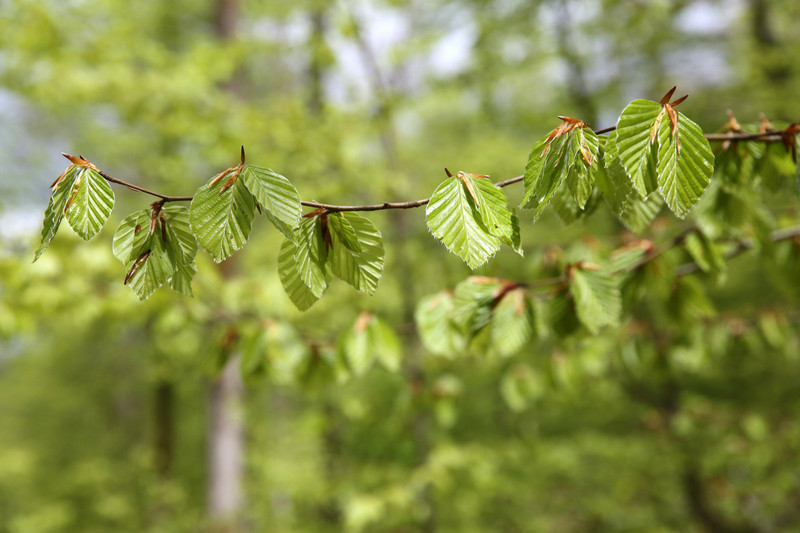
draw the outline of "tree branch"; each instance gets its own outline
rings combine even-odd
[[[356,211],[373,211],[397,209],[410,209],[420,207],[429,203],[430,197],[418,200],[403,202],[385,202],[376,204],[358,205],[342,205],[321,203],[314,201],[301,201],[303,206],[319,209],[324,209],[329,212]],[[751,134],[745,133],[737,133],[705,134],[705,138],[711,141],[734,141],[775,142],[781,141],[783,131],[769,131],[771,132]],[[161,199],[165,202],[191,201],[194,196],[172,196],[149,190],[131,183],[115,178],[100,169],[99,174],[109,182],[123,186],[134,191],[151,195]],[[521,175],[494,183],[499,187],[504,187],[521,181],[525,178]],[[594,131],[599,134],[607,133],[616,129],[616,126],[606,128]]]

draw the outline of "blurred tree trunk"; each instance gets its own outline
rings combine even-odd
[[[212,518],[223,523],[228,523],[226,531],[232,531],[234,520],[241,508],[243,500],[242,483],[242,474],[244,445],[242,415],[243,387],[239,372],[238,357],[231,357],[217,380],[209,386],[209,412],[210,418],[208,426],[209,466],[209,512]]]
[[[171,381],[160,379],[154,387],[154,419],[155,423],[154,434],[154,459],[156,471],[160,480],[168,480],[173,470],[174,446],[174,435],[175,431],[174,420],[174,385]]]
[[[219,524],[223,531],[235,531],[237,519],[243,504],[243,492],[242,488],[244,444],[243,412],[242,408],[244,391],[239,371],[238,358],[234,351],[228,359],[225,367],[217,379],[209,385],[208,396],[209,407],[208,442],[208,459],[209,463],[208,486],[208,508],[210,516]],[[215,0],[215,30],[220,41],[225,41],[233,38],[236,30],[239,8],[238,0]],[[230,258],[219,267],[224,278],[231,278],[235,276],[235,258]],[[232,344],[236,333],[232,328],[227,336],[225,344]],[[236,93],[235,79],[227,85],[232,95]]]

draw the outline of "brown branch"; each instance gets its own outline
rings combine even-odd
[[[194,196],[172,196],[166,195],[153,191],[138,186],[113,177],[101,170],[98,170],[99,174],[108,182],[118,184],[137,192],[148,194],[160,198],[165,202],[184,201],[191,201]]]
[[[430,197],[418,200],[405,202],[385,202],[376,204],[358,205],[347,205],[327,204],[314,201],[302,201],[301,205],[318,209],[323,209],[329,212],[354,211],[373,211],[397,209],[408,209],[420,207],[429,203]],[[771,132],[751,134],[745,133],[734,133],[704,134],[709,141],[741,141],[774,142],[781,141],[782,131],[769,131]],[[123,186],[134,191],[151,195],[161,199],[165,202],[191,201],[194,196],[172,196],[149,190],[113,177],[103,171],[99,171],[100,175],[109,182]],[[494,183],[499,187],[504,187],[523,180],[523,176],[521,175]],[[616,129],[616,125],[606,128],[594,131],[599,134],[607,133]]]

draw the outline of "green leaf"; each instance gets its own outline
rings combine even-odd
[[[503,356],[511,356],[520,350],[531,338],[534,330],[533,311],[530,301],[523,289],[516,289],[508,292],[496,306],[492,314],[491,323],[491,346],[494,351]]]
[[[155,291],[172,277],[173,273],[172,265],[162,245],[155,243],[160,243],[160,239],[153,239],[154,245],[148,257],[139,265],[131,276],[128,282],[128,286],[133,290],[140,300],[144,300],[150,297]]]
[[[180,259],[184,262],[188,263],[193,261],[196,255],[198,248],[197,240],[191,230],[189,219],[189,209],[183,206],[175,205],[167,205],[162,208],[162,212],[167,223],[167,247],[174,256],[176,261]]]
[[[95,170],[90,167],[80,167],[77,173],[77,178],[72,188],[71,197],[71,203],[65,208],[65,215],[72,228],[83,240],[89,240],[99,232],[107,221],[114,206],[114,194],[108,182]]]
[[[599,146],[599,139],[593,131],[583,128],[579,128],[572,133],[570,146],[575,160],[568,173],[566,181],[568,189],[579,208],[583,210],[594,189],[594,172],[590,172],[592,167],[599,167],[601,163],[598,156]],[[591,164],[586,161],[587,156]]]
[[[303,281],[297,269],[295,256],[299,246],[287,239],[283,243],[280,249],[278,260],[278,272],[283,288],[289,297],[299,310],[304,311],[311,307],[319,298]]]
[[[327,258],[326,244],[323,239],[319,217],[310,217],[302,220],[297,232],[297,243],[294,253],[295,269],[303,282],[317,298],[321,297],[327,287],[327,279],[325,265]]]
[[[522,201],[522,208],[535,208],[535,218],[539,217],[550,201],[553,194],[558,190],[565,180],[571,167],[575,160],[569,149],[570,142],[573,132],[556,137],[550,142],[549,149],[544,153],[546,142],[546,137],[537,142],[531,150],[524,174],[525,194]]]
[[[470,195],[464,182],[459,176],[464,176],[464,180],[472,184],[480,203],[482,194],[477,191],[472,178],[460,172],[458,176],[450,177],[436,188],[426,209],[427,225],[432,234],[444,244],[451,251],[460,257],[473,269],[483,264],[496,253],[499,247],[500,239],[489,231],[482,220],[480,209]]]
[[[170,280],[170,287],[174,290],[188,296],[193,296],[191,282],[197,271],[194,261],[198,247],[197,242],[191,230],[189,222],[189,211],[185,206],[171,205],[161,208],[166,224],[162,231],[160,227],[161,220],[157,232],[161,231],[161,236],[166,238],[165,246],[173,266],[174,273]]]
[[[354,253],[361,253],[362,249],[357,235],[355,230],[347,218],[340,213],[333,213],[328,216],[328,223],[332,233],[336,234],[342,244],[349,250]]]
[[[601,272],[576,267],[571,269],[569,274],[570,284],[570,289],[574,297],[577,316],[583,325],[595,335],[602,326],[608,325],[615,326],[619,324],[621,312],[621,297],[617,284],[611,275]]]
[[[327,216],[329,230],[331,230],[332,244],[330,255],[331,272],[358,290],[367,294],[373,294],[377,288],[382,274],[384,263],[384,250],[381,234],[371,221],[354,213],[332,213]],[[351,240],[350,247],[344,243],[347,239]]]
[[[466,339],[457,326],[452,322],[451,317],[454,308],[453,295],[446,290],[423,299],[418,303],[415,313],[415,319],[423,344],[432,353],[453,358],[466,350]]]
[[[530,404],[544,395],[545,389],[543,381],[534,371],[530,366],[519,362],[507,371],[500,384],[502,397],[511,410],[518,412],[524,411]]]
[[[660,211],[664,203],[662,198],[656,194],[652,194],[648,198],[644,199],[634,194],[630,199],[621,215],[619,217],[625,226],[635,233],[641,233],[647,228]]]
[[[519,223],[516,212],[508,209],[506,197],[502,189],[486,178],[474,178],[466,176],[471,182],[480,202],[479,211],[484,227],[493,235],[500,238],[501,242],[507,245],[520,255],[524,255],[520,245]]]
[[[187,263],[173,264],[173,273],[169,281],[171,289],[187,296],[193,296],[193,291],[191,285],[193,278],[197,272],[196,264],[193,262]]]
[[[192,296],[191,281],[196,271],[193,261],[197,248],[197,244],[188,228],[188,213],[186,208],[181,206],[169,206],[162,209],[167,223],[163,228],[161,220],[157,220],[155,231],[151,234],[151,210],[140,210],[130,215],[121,222],[113,237],[112,252],[128,269],[128,284],[141,300],[148,298],[155,290],[168,281],[173,290]]]
[[[237,169],[232,169],[198,189],[191,203],[189,217],[192,230],[203,248],[212,254],[215,262],[221,262],[245,244],[248,238],[254,217],[255,199],[240,177],[236,178]],[[222,190],[231,178],[236,180],[226,190]]]
[[[680,218],[684,218],[696,203],[707,187],[714,170],[714,154],[700,127],[681,113],[676,111],[677,127],[673,133],[671,121],[665,117],[659,126],[658,135],[659,146],[657,171],[659,191],[670,209]]]
[[[253,194],[272,223],[289,239],[294,239],[294,231],[299,225],[302,212],[301,199],[297,191],[288,179],[268,168],[249,165],[243,165],[241,172],[241,176],[247,189]]]
[[[343,361],[354,374],[361,375],[371,368],[377,358],[389,371],[397,371],[400,367],[401,358],[400,341],[388,325],[371,313],[361,313],[351,328],[346,329],[341,335],[337,344],[338,357]]]
[[[460,283],[455,287],[452,311],[450,315],[452,322],[469,338],[473,337],[490,322],[493,302],[502,285],[499,279],[479,276],[474,276],[468,278]]]
[[[595,173],[595,182],[598,188],[603,194],[604,199],[614,213],[620,217],[632,200],[640,197],[633,187],[616,153],[615,141],[610,138],[606,144],[607,152],[601,152],[600,158],[604,166],[604,171]]]
[[[726,265],[724,256],[718,245],[706,235],[700,232],[693,232],[686,236],[684,244],[692,259],[703,272],[710,273],[720,273],[724,272]]]
[[[613,135],[616,140],[617,154],[634,187],[644,199],[657,188],[656,167],[656,161],[658,156],[656,143],[651,141],[651,134],[657,118],[661,116],[663,122],[669,123],[668,118],[663,116],[661,103],[641,99],[632,101],[623,111],[618,120],[617,127]]]
[[[49,200],[44,216],[43,227],[40,245],[35,253],[34,262],[44,253],[59,227],[64,215],[65,207],[68,201],[74,183],[77,177],[79,167],[74,165],[70,165],[56,184],[55,188]]]
[[[121,221],[113,237],[112,244],[112,253],[119,261],[128,267],[146,248],[146,244],[150,238],[149,234],[151,219],[149,210],[140,210],[128,216]]]

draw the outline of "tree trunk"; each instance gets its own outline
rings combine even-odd
[[[209,388],[209,412],[210,416],[208,437],[209,461],[209,484],[208,488],[209,514],[214,520],[229,524],[227,531],[233,531],[232,525],[242,506],[243,498],[242,484],[243,472],[243,456],[244,446],[242,416],[242,404],[243,388],[239,372],[238,357],[231,357],[220,376]]]

